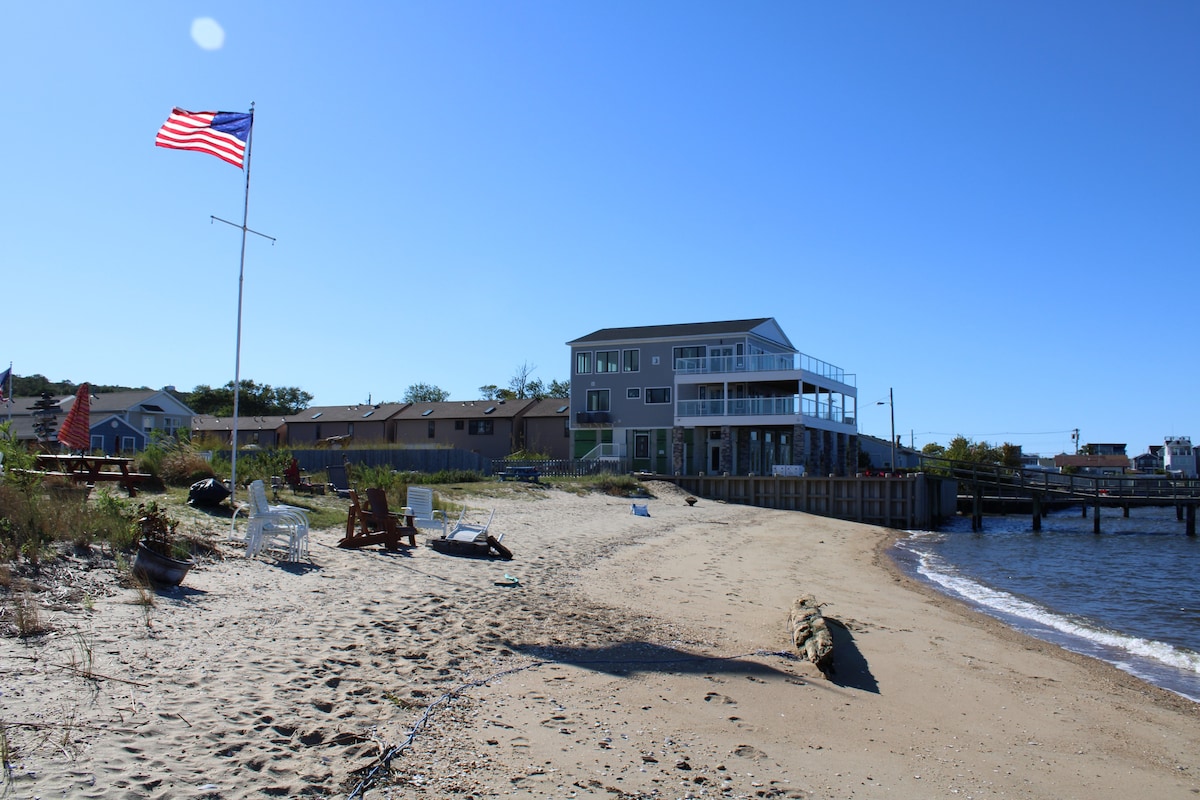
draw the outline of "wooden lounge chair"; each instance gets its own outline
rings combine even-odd
[[[346,536],[336,544],[339,548],[355,549],[381,543],[389,550],[396,550],[404,544],[403,539],[408,538],[407,546],[416,547],[416,528],[410,524],[410,519],[398,514],[389,512],[385,490],[370,487],[367,491],[368,506],[364,507],[360,505],[356,492],[350,489],[351,503],[347,521]],[[361,527],[361,532],[355,533],[356,521]]]

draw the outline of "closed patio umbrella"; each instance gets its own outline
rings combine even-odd
[[[71,450],[86,451],[90,449],[90,388],[88,383],[83,383],[79,388],[74,402],[58,432],[57,440]]]

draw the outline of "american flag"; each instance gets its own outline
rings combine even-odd
[[[243,168],[245,151],[250,134],[253,117],[252,113],[216,112],[212,111],[192,112],[176,107],[158,132],[156,138],[156,146],[174,149],[191,150],[211,154],[239,168]]]
[[[11,366],[0,373],[0,402],[6,401],[7,395],[11,381]]]

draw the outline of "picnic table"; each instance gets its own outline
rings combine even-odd
[[[528,466],[512,466],[498,473],[499,478],[503,481],[508,480],[517,480],[538,483],[540,482],[540,472],[536,467]]]
[[[100,482],[118,482],[128,493],[130,497],[136,496],[136,488],[138,484],[151,478],[150,474],[133,471],[133,458],[102,455],[38,454],[35,459],[38,467],[46,477],[62,477],[69,478],[79,483],[92,484]]]

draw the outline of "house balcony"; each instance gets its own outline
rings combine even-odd
[[[713,426],[780,425],[802,425],[848,433],[856,432],[854,417],[839,406],[806,397],[784,396],[778,397],[694,400],[678,400],[675,405],[675,424],[684,427]]]
[[[754,382],[790,379],[817,382],[826,385],[832,383],[850,387],[855,386],[855,376],[834,365],[801,353],[764,354],[677,359],[675,363],[676,383],[702,383],[711,381],[719,376],[736,376],[741,380]]]

